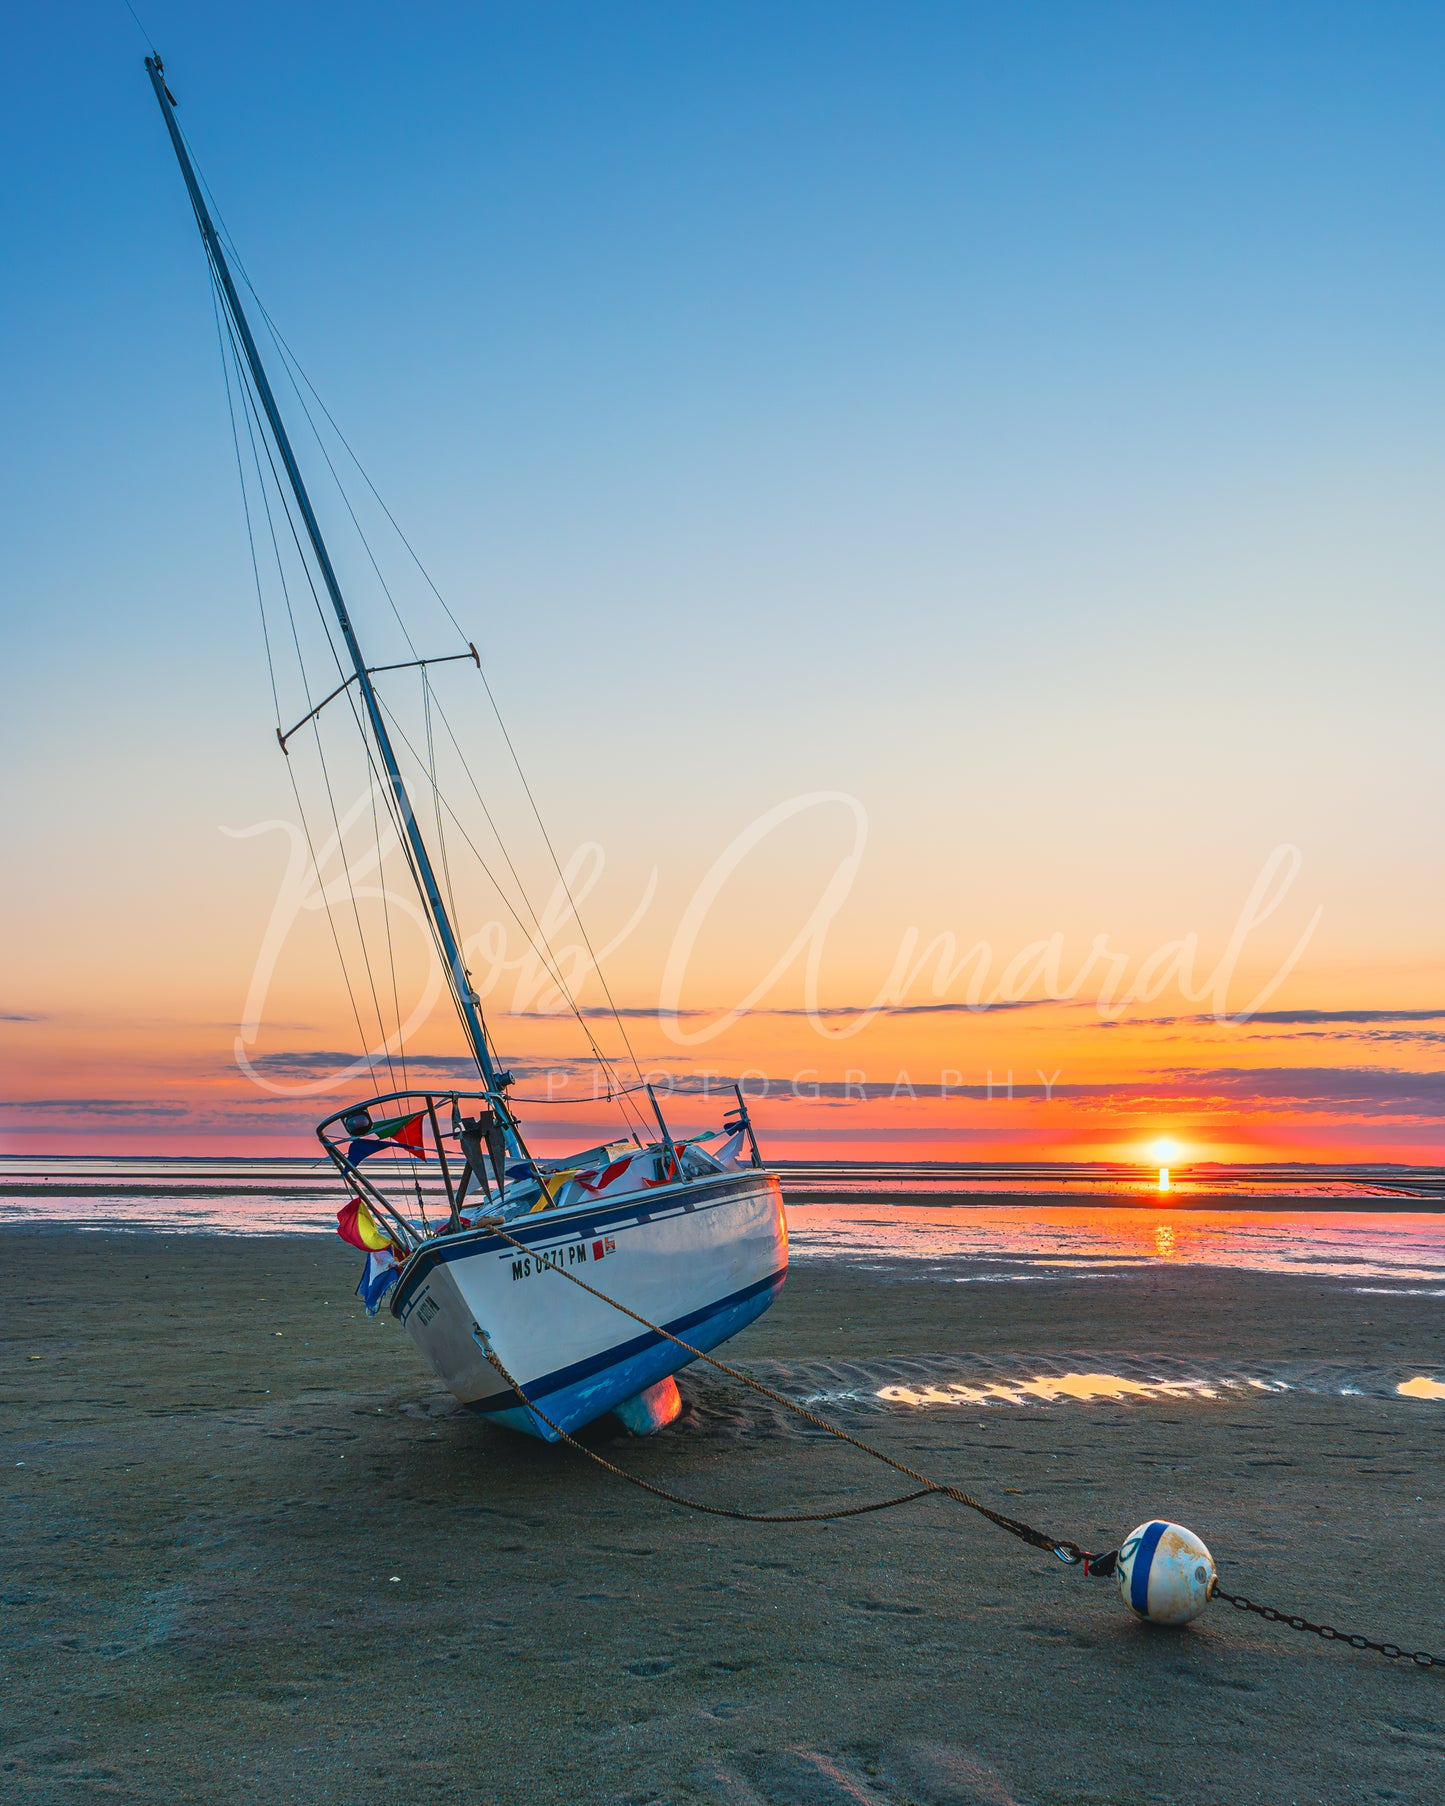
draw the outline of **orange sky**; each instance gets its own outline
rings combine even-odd
[[[1147,942],[1118,935],[1081,975],[1101,932],[979,944],[940,924],[900,920],[868,882],[866,851],[830,896],[829,887],[855,847],[856,809],[835,799],[801,809],[738,855],[739,834],[693,864],[691,887],[638,868],[602,875],[582,904],[596,948],[625,934],[606,962],[623,1029],[606,1017],[602,990],[554,876],[550,907],[537,867],[532,895],[550,931],[553,969],[572,979],[598,1046],[630,1074],[621,1031],[664,1095],[675,1127],[714,1123],[729,1079],[743,1075],[766,1146],[782,1158],[1149,1159],[1148,1142],[1165,1132],[1180,1144],[1179,1160],[1438,1160],[1445,1079],[1436,1064],[1445,1026],[1421,973],[1384,982],[1329,970],[1333,950],[1304,868],[1288,853],[1248,877],[1233,908],[1209,924]],[[290,1152],[306,1149],[313,1120],[370,1087],[365,1073],[345,1070],[362,1046],[357,1017],[378,1049],[377,1010],[394,1035],[398,1005],[416,1081],[460,1082],[466,1068],[426,944],[407,909],[393,910],[389,958],[377,900],[357,906],[371,961],[368,977],[344,885],[331,900],[358,1012],[350,1012],[331,931],[306,859],[285,887],[281,829],[228,842],[238,881],[227,892],[224,937],[141,941],[126,910],[97,966],[108,975],[104,1009],[84,1000],[85,983],[38,966],[0,1025],[11,1077],[2,1144],[7,1151]],[[514,923],[485,915],[485,882],[457,872],[462,919],[480,922],[470,952],[494,1038],[518,1079],[523,1116],[543,1150],[612,1132],[619,1117],[602,1102],[585,1036]],[[404,896],[405,874],[391,850],[379,885],[360,841],[350,849],[355,884]],[[787,821],[831,816],[831,832],[788,841]],[[597,857],[584,854],[572,882],[586,891]],[[382,1057],[375,1089],[391,1089]]]

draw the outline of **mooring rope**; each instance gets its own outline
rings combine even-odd
[[[1086,1576],[1103,1578],[1115,1574],[1119,1549],[1092,1555],[1071,1539],[1057,1538],[990,1508],[963,1490],[936,1481],[837,1426],[741,1370],[700,1350],[521,1242],[493,1220],[485,1226],[504,1241],[644,1327],[818,1429],[920,1483],[915,1491],[858,1506],[808,1513],[754,1513],[700,1502],[659,1486],[620,1467],[564,1430],[531,1398],[498,1357],[486,1333],[474,1324],[474,1335],[486,1359],[525,1408],[542,1421],[561,1440],[616,1477],[680,1507],[713,1516],[756,1523],[807,1523],[854,1517],[890,1509],[931,1496],[944,1497],[971,1510],[1030,1545],[1050,1552],[1068,1566],[1081,1566]],[[1285,1627],[1426,1668],[1445,1667],[1445,1656],[1406,1650],[1389,1641],[1377,1641],[1303,1618],[1220,1589],[1216,1578],[1208,1596]]]
[[[506,1371],[485,1333],[477,1329],[479,1345],[489,1362],[524,1404],[560,1436],[600,1465],[646,1489],[691,1508],[750,1521],[815,1521],[887,1509],[936,1493],[972,1510],[1030,1545],[1050,1552],[1069,1565],[1083,1565],[1087,1573],[1112,1574],[1118,1550],[1092,1555],[1071,1539],[1057,1538],[991,1508],[961,1489],[942,1484],[847,1432],[746,1373],[692,1345],[527,1246],[499,1225],[491,1231],[554,1272],[678,1347],[836,1439],[855,1448],[919,1483],[918,1490],[862,1507],[784,1517],[747,1513],[707,1506],[665,1492],[615,1466],[561,1430],[524,1392],[513,1376]]]

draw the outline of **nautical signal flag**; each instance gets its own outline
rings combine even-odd
[[[419,1158],[427,1158],[423,1128],[425,1112],[418,1112],[409,1116],[373,1123],[371,1135],[405,1149]]]
[[[367,1252],[390,1249],[391,1237],[382,1231],[362,1198],[357,1195],[337,1212],[338,1234],[348,1243]]]
[[[355,1196],[337,1212],[338,1232],[342,1239],[365,1252],[367,1258],[357,1290],[369,1316],[373,1315],[397,1278],[402,1261],[390,1238],[380,1227],[362,1197]]]
[[[603,1169],[577,1174],[578,1185],[591,1195],[597,1196],[607,1191],[625,1174],[632,1163],[634,1156],[630,1154],[607,1164]]]
[[[387,1249],[369,1252],[356,1293],[363,1301],[368,1316],[374,1316],[382,1301],[398,1278],[401,1264],[391,1249]]]
[[[351,1141],[346,1160],[354,1165],[374,1154],[398,1147],[414,1157],[425,1160],[429,1157],[425,1145],[423,1124],[426,1112],[418,1112],[411,1115],[373,1123],[369,1137]]]

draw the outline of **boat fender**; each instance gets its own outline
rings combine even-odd
[[[1181,1626],[1201,1615],[1216,1585],[1216,1564],[1202,1540],[1185,1526],[1155,1519],[1136,1527],[1120,1546],[1115,1572],[1120,1593],[1125,1605],[1138,1618],[1155,1624]]]

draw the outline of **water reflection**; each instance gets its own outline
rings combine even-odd
[[[1162,1221],[1159,1207],[1094,1209],[1064,1205],[901,1205],[889,1211],[872,1204],[793,1200],[789,1207],[791,1243],[795,1256],[870,1261],[918,1260],[934,1263],[942,1277],[1041,1278],[1162,1262],[1315,1274],[1356,1280],[1429,1281],[1445,1286],[1445,1215],[1404,1212],[1191,1210]]]
[[[1367,1369],[1351,1372],[1328,1368],[1302,1371],[1289,1380],[1274,1374],[1221,1371],[1204,1375],[1183,1372],[1170,1376],[1145,1369],[1136,1377],[1110,1371],[1068,1371],[1061,1374],[1031,1373],[997,1375],[1001,1362],[991,1362],[993,1375],[977,1374],[967,1379],[919,1375],[871,1387],[866,1396],[877,1403],[919,1409],[1072,1403],[1202,1400],[1227,1400],[1250,1391],[1279,1395],[1302,1392],[1340,1398],[1397,1397],[1430,1402],[1445,1402],[1445,1383],[1426,1375],[1400,1381],[1393,1374]],[[813,1402],[839,1404],[864,1398],[858,1390],[815,1394]]]
[[[1192,1397],[1219,1398],[1218,1388],[1208,1380],[1138,1381],[1112,1373],[1069,1373],[1059,1376],[1039,1376],[1012,1383],[990,1382],[977,1386],[954,1381],[942,1386],[912,1387],[898,1384],[880,1389],[876,1396],[887,1402],[918,1406],[951,1405],[984,1405],[994,1401],[1021,1405],[1032,1400],[1052,1403],[1064,1398],[1086,1403],[1098,1399],[1118,1400],[1126,1398],[1173,1399]]]
[[[1401,1396],[1412,1398],[1435,1400],[1445,1400],[1445,1385],[1437,1380],[1422,1376],[1418,1376],[1400,1384],[1396,1389]]]
[[[1010,1167],[962,1168],[817,1163],[785,1169],[793,1253],[798,1259],[839,1258],[870,1262],[926,1261],[947,1280],[985,1283],[1099,1275],[1129,1265],[1204,1264],[1392,1282],[1386,1289],[1445,1289],[1445,1213],[1311,1208],[1306,1195],[1362,1198],[1365,1192],[1422,1203],[1445,1195],[1445,1175],[1423,1169],[1313,1169],[1296,1208],[1171,1207],[1167,1201],[1106,1204],[1102,1189],[1124,1183],[1105,1168]],[[326,1167],[314,1160],[116,1159],[0,1156],[0,1223],[221,1233],[334,1233],[338,1193]],[[1102,1207],[1026,1196],[1066,1182],[1082,1191],[1092,1187]],[[1262,1176],[1241,1169],[1233,1190],[1240,1200],[1268,1182],[1279,1197],[1287,1168]],[[440,1202],[440,1178],[430,1173],[421,1180],[430,1200]],[[999,1193],[1012,1190],[1018,1201],[999,1202]]]

